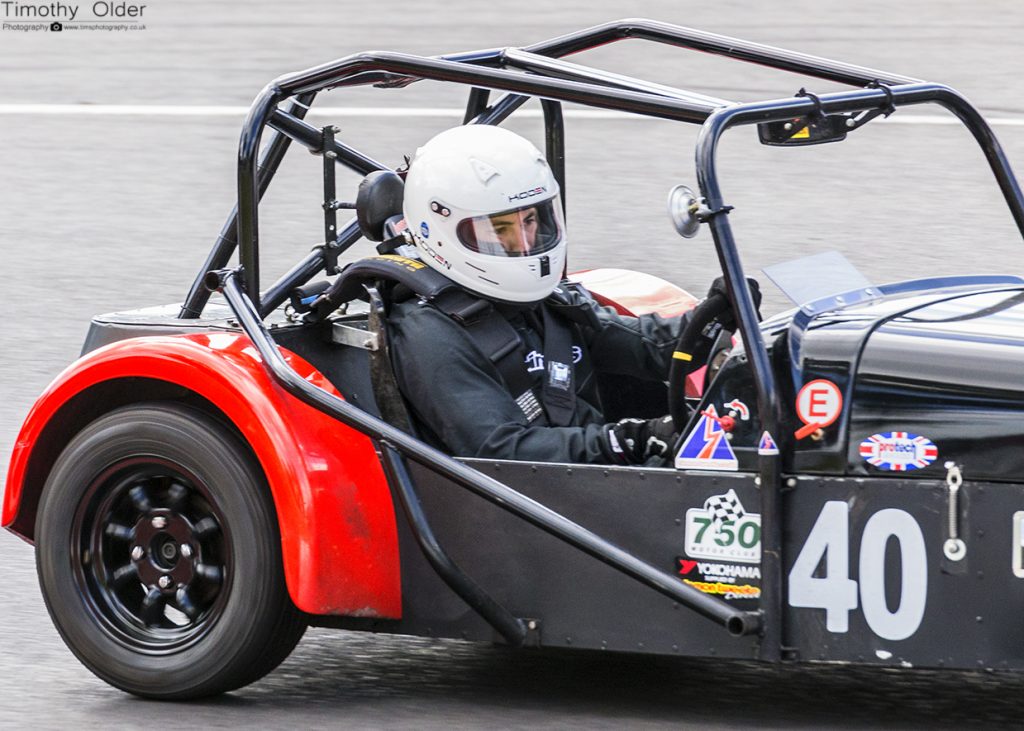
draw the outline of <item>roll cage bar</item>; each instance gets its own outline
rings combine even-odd
[[[762,591],[759,611],[747,613],[692,588],[510,488],[299,378],[282,359],[262,319],[278,307],[293,289],[323,270],[333,274],[338,255],[362,237],[354,220],[338,231],[326,217],[327,240],[264,292],[260,293],[258,205],[292,140],[360,174],[388,168],[333,138],[334,127],[319,130],[303,120],[317,93],[332,88],[368,85],[399,88],[426,78],[471,86],[463,123],[499,124],[533,96],[542,100],[547,158],[564,192],[564,146],[561,104],[567,102],[701,125],[696,148],[696,169],[704,206],[703,220],[709,225],[754,376],[762,429],[775,436],[783,454],[792,443],[780,429],[781,403],[752,298],[729,222],[717,175],[716,152],[720,138],[729,127],[820,115],[866,112],[890,113],[903,106],[935,102],[949,110],[967,126],[985,155],[1019,229],[1024,237],[1024,197],[999,142],[976,108],[948,86],[642,18],[611,22],[521,48],[479,50],[430,58],[390,52],[366,52],[281,77],[267,85],[255,99],[244,124],[238,152],[238,201],[181,308],[180,318],[199,318],[212,290],[222,291],[244,331],[253,340],[274,380],[293,395],[374,439],[390,483],[428,560],[450,587],[512,644],[524,643],[524,624],[495,602],[452,562],[438,544],[420,507],[405,461],[411,459],[720,624],[734,634],[760,634],[759,658],[778,662],[783,650],[781,503],[781,455],[761,455],[757,480],[761,490],[762,540]],[[652,41],[854,86],[853,90],[748,103],[738,103],[563,61],[565,56],[628,38]],[[241,266],[233,270],[223,269],[237,247]],[[261,136],[268,125],[275,131],[260,153]],[[325,191],[328,175],[333,189],[333,164],[325,164]],[[490,90],[505,92],[490,104]]]

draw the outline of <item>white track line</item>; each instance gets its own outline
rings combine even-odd
[[[145,116],[168,117],[245,117],[249,107],[237,106],[124,105],[88,104],[0,104],[0,115],[53,116]],[[465,111],[455,108],[417,107],[411,108],[393,107],[315,107],[310,110],[309,115],[348,118],[372,117],[439,118],[461,119]],[[879,121],[893,124],[958,126],[963,123],[951,116],[932,116],[897,114],[890,118]],[[564,113],[566,118],[601,120],[652,119],[639,115],[607,110],[583,109],[567,109]],[[988,118],[991,126],[1024,126],[1024,117]],[[538,118],[542,116],[541,110],[526,109],[515,112],[517,117]]]

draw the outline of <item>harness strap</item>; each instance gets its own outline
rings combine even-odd
[[[544,332],[544,351],[546,374],[542,389],[542,401],[552,424],[556,426],[569,426],[575,413],[576,394],[572,352],[572,329],[563,320],[556,318],[550,306],[542,305]]]
[[[462,326],[478,347],[488,358],[498,371],[510,392],[530,424],[542,415],[543,409],[534,392],[531,378],[525,367],[525,347],[519,335],[509,321],[488,301],[471,295],[460,289],[445,291],[430,301],[432,305]]]
[[[365,285],[381,280],[393,282],[391,297],[401,299],[408,293],[418,296],[461,325],[498,370],[505,384],[530,423],[546,413],[549,423],[559,426],[569,426],[575,413],[576,401],[573,359],[573,324],[598,327],[596,315],[588,304],[578,304],[572,290],[559,289],[541,306],[545,373],[539,399],[526,366],[526,347],[515,328],[489,301],[468,293],[449,279],[422,262],[396,255],[386,254],[361,260],[349,265],[314,305],[314,311],[323,317],[343,302],[367,297]]]
[[[577,305],[566,295],[548,300],[540,307],[545,371],[538,400],[532,377],[526,367],[526,346],[511,323],[488,301],[470,294],[460,288],[442,290],[429,300],[431,304],[463,326],[482,352],[486,354],[501,375],[508,389],[530,423],[546,414],[548,423],[557,426],[569,426],[574,418],[576,406],[576,388],[573,358],[573,323],[589,325],[598,318],[589,305]]]
[[[382,417],[391,424],[410,434],[415,434],[409,414],[397,383],[390,359],[390,344],[387,332],[384,326],[385,314],[384,303],[377,289],[370,285],[366,285],[365,289],[368,296],[370,308],[368,318],[368,329],[377,335],[379,347],[369,353],[371,383],[378,408]]]

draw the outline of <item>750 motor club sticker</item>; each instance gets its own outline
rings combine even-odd
[[[745,563],[759,563],[761,558],[760,544],[761,528],[761,514],[747,512],[734,490],[730,489],[726,494],[709,496],[702,508],[690,508],[686,514],[685,537],[685,552],[689,557]]]
[[[761,515],[747,512],[735,491],[731,489],[724,494],[713,495],[706,499],[702,507],[686,510],[684,556],[677,557],[677,571],[680,578],[686,583],[705,593],[719,595],[729,600],[754,599],[760,597]]]

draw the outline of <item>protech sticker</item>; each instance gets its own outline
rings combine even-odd
[[[685,527],[685,552],[690,558],[707,559],[740,563],[759,563],[761,558],[760,542],[761,532],[761,515],[746,512],[735,491],[730,489],[726,494],[709,496],[702,508],[687,509]]]
[[[713,405],[709,405],[687,437],[675,458],[674,464],[677,469],[690,468],[713,470],[725,470],[734,471],[738,470],[738,461],[726,437],[726,431],[722,429],[718,421],[718,415]]]
[[[862,441],[859,449],[861,457],[870,464],[881,469],[893,471],[907,471],[926,467],[937,459],[938,453],[936,445],[925,437],[902,431],[877,433]]]
[[[764,431],[759,442],[758,449],[758,455],[779,455],[779,450],[777,445],[769,432]]]
[[[424,220],[420,226],[420,231],[423,238],[425,239],[429,238],[430,232],[428,224]]]

